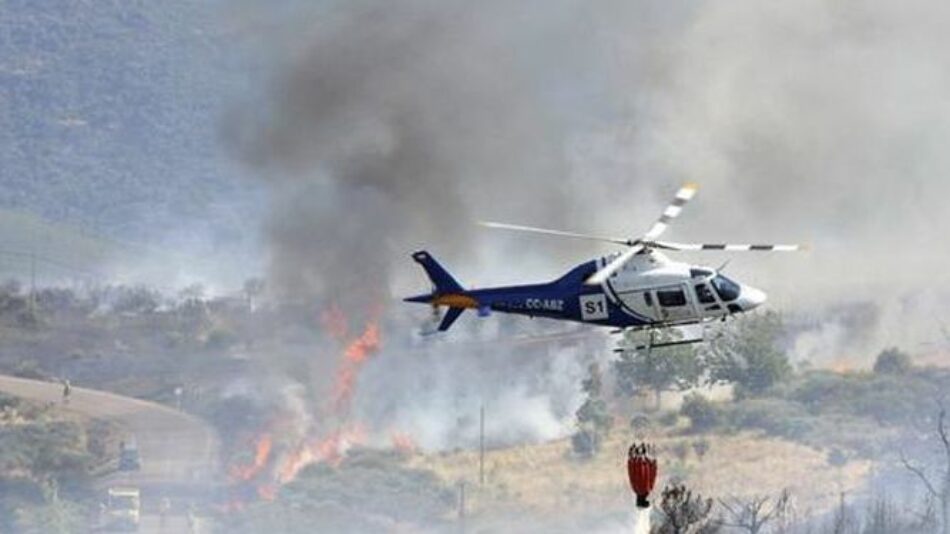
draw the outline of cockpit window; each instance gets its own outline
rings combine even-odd
[[[721,299],[725,302],[733,301],[739,297],[740,290],[740,286],[731,280],[720,274],[715,276],[712,280],[713,287]]]
[[[715,299],[708,285],[704,283],[696,284],[695,287],[697,297],[700,303],[706,304],[715,303]]]

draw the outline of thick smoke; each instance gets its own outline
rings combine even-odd
[[[916,344],[938,336],[950,284],[942,233],[950,221],[946,180],[950,69],[935,50],[946,49],[946,5],[923,0],[908,3],[811,1],[778,5],[754,1],[669,3],[565,0],[512,3],[411,0],[400,3],[360,0],[300,9],[271,38],[278,65],[267,101],[255,104],[234,136],[244,158],[272,192],[273,204],[265,240],[269,250],[271,288],[284,297],[337,304],[358,317],[402,294],[426,288],[408,253],[426,246],[469,284],[547,277],[600,250],[587,244],[475,232],[474,219],[497,219],[562,228],[635,235],[647,228],[680,181],[698,180],[704,188],[668,235],[675,240],[813,242],[815,251],[803,255],[735,257],[726,272],[770,292],[770,307],[801,316],[803,337],[795,342],[796,353],[815,362],[871,354],[887,344]],[[464,365],[438,363],[371,393],[375,400],[360,399],[360,410],[400,418],[418,398],[406,399],[407,386],[441,384],[427,391],[432,404],[466,378]],[[399,376],[397,358],[383,354],[367,368],[367,380],[378,384]],[[403,347],[411,334],[398,329],[383,336]],[[423,428],[433,410],[425,408],[407,425]],[[396,315],[422,319],[427,312],[400,306]],[[728,256],[683,257],[717,266]],[[522,402],[536,393],[515,384]],[[444,429],[430,432],[434,444],[448,436]]]
[[[360,420],[379,422],[412,436],[416,443],[425,450],[445,450],[461,447],[478,447],[480,431],[480,410],[485,410],[484,430],[487,446],[493,447],[561,438],[572,428],[576,409],[584,399],[579,384],[586,375],[591,355],[605,352],[602,339],[596,336],[579,336],[569,339],[567,343],[557,341],[528,343],[524,336],[507,340],[486,336],[466,342],[422,340],[405,349],[387,350],[375,365],[368,367],[361,379],[360,387],[365,391],[356,407]]]
[[[573,84],[569,45],[557,45],[556,30],[574,9],[569,3],[559,19],[528,30],[541,3],[514,8],[498,2],[483,4],[415,0],[408,2],[350,2],[322,11],[299,39],[302,44],[288,70],[277,78],[272,112],[261,119],[260,136],[249,141],[245,154],[278,191],[269,231],[274,279],[284,294],[328,297],[358,310],[387,297],[396,265],[408,265],[408,253],[416,246],[430,247],[437,255],[454,261],[478,259],[479,237],[473,231],[473,221],[482,216],[503,215],[560,225],[572,224],[577,207],[571,202],[566,151],[572,132],[567,114],[559,112],[559,101],[577,96],[561,94]]]
[[[393,282],[402,290],[419,281],[405,255],[423,245],[480,282],[529,278],[538,271],[553,275],[574,259],[599,250],[578,244],[473,232],[472,220],[486,218],[634,235],[646,227],[680,180],[701,181],[704,190],[671,232],[671,237],[712,241],[810,241],[816,249],[807,256],[739,257],[728,270],[769,290],[777,308],[820,310],[828,301],[872,301],[891,314],[910,293],[950,287],[950,277],[937,266],[946,256],[941,233],[947,227],[945,143],[950,105],[943,96],[950,72],[935,50],[944,49],[947,6],[924,0],[909,3],[812,1],[780,6],[748,1],[721,3],[686,2],[658,7],[648,2],[456,2],[416,0],[397,3],[365,0],[301,9],[276,48],[287,67],[277,74],[270,105],[260,105],[241,147],[277,194],[269,231],[272,273],[285,294],[330,296],[363,304],[388,297]],[[929,323],[910,336],[893,334],[879,343],[917,340],[936,331]],[[726,258],[706,256],[697,260],[717,264]],[[931,318],[946,313],[929,308]]]
[[[280,298],[340,307],[354,325],[389,305],[395,293],[425,291],[428,285],[409,258],[410,251],[426,246],[456,272],[465,284],[481,265],[535,267],[547,277],[569,266],[570,255],[560,243],[533,242],[533,254],[524,254],[524,242],[503,235],[491,240],[475,231],[475,219],[518,219],[556,227],[589,224],[596,214],[583,211],[573,198],[588,186],[572,175],[569,149],[588,113],[576,114],[576,103],[586,107],[601,83],[577,78],[593,53],[577,53],[592,46],[580,33],[565,42],[558,33],[573,22],[597,25],[576,2],[559,2],[560,12],[539,23],[535,13],[552,5],[536,1],[516,8],[497,1],[483,4],[415,0],[402,3],[352,1],[319,9],[295,35],[294,45],[277,47],[290,60],[274,81],[271,103],[238,130],[255,132],[239,141],[243,155],[273,192],[273,210],[265,235],[270,255],[270,284]],[[467,318],[455,330],[454,335],[477,339],[464,347],[413,342],[414,332],[430,311],[402,306],[384,320],[383,349],[360,375],[353,416],[381,431],[407,432],[427,450],[477,444],[479,408],[484,404],[489,416],[485,429],[490,445],[562,437],[570,428],[590,352],[529,350],[491,344],[478,348],[479,333],[465,334]],[[318,350],[314,359],[337,360],[337,352]],[[544,258],[558,255],[567,261],[558,265]]]
[[[682,38],[671,63],[670,82],[652,106],[653,141],[641,147],[667,165],[708,185],[677,234],[706,239],[812,241],[815,251],[801,257],[738,258],[730,271],[770,291],[772,308],[799,313],[832,325],[820,337],[841,340],[824,346],[824,358],[871,356],[884,345],[901,344],[912,350],[939,335],[939,322],[950,318],[945,301],[950,279],[942,267],[948,257],[943,235],[950,218],[943,205],[950,184],[942,177],[950,167],[945,148],[950,105],[943,95],[950,80],[944,59],[932,51],[946,48],[946,35],[935,21],[947,19],[948,7],[937,2],[915,1],[910,3],[809,1],[792,5],[769,5],[753,2],[711,3],[703,7]]]

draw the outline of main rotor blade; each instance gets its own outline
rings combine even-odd
[[[636,244],[627,250],[588,278],[584,283],[588,285],[600,285],[605,281],[613,274],[620,269],[638,253],[644,249],[644,245]]]
[[[644,236],[643,241],[653,241],[663,233],[667,228],[670,222],[678,216],[682,210],[683,206],[694,196],[699,186],[690,182],[681,187],[670,204],[666,208],[661,216]]]
[[[631,246],[632,242],[628,239],[616,238],[556,230],[503,223],[498,222],[478,221],[479,225],[490,228],[511,230],[532,233],[598,241]]]
[[[709,251],[707,250],[740,252],[749,251],[769,251],[786,252],[804,250],[808,248],[806,245],[793,244],[706,244],[682,243],[659,241],[650,243],[657,248],[678,251]]]

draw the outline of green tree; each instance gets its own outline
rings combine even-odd
[[[25,534],[69,534],[82,531],[85,524],[85,514],[80,506],[70,501],[60,498],[58,485],[54,478],[43,487],[44,501],[42,505],[20,509],[17,515],[18,532]]]
[[[578,431],[572,437],[572,447],[579,456],[590,458],[599,450],[601,441],[609,433],[613,422],[603,397],[603,378],[598,363],[592,363],[588,370],[588,378],[583,381],[582,388],[587,397],[576,413],[578,424]]]
[[[638,350],[625,350],[614,364],[618,391],[625,395],[632,395],[644,388],[652,390],[655,398],[655,408],[659,410],[661,392],[675,390],[682,391],[696,386],[705,373],[704,361],[690,344],[676,346]],[[657,342],[667,342],[679,339],[679,335],[673,331],[660,333]],[[628,344],[635,345],[636,341],[632,337],[627,339]]]
[[[787,354],[780,344],[784,331],[783,323],[780,316],[772,311],[763,314],[747,315],[729,332],[710,344],[706,359],[709,367],[709,380],[714,383],[735,383],[737,397],[759,395],[790,376],[791,370]]]
[[[720,409],[705,397],[697,393],[694,393],[687,396],[684,400],[680,410],[680,414],[689,418],[691,423],[691,430],[698,432],[702,432],[710,430],[716,427],[722,418]]]
[[[137,286],[131,287],[121,286],[116,289],[115,301],[112,310],[118,313],[141,314],[152,313],[159,308],[161,301],[161,295],[156,291],[143,286]]]
[[[908,354],[900,350],[896,347],[892,347],[882,351],[877,357],[873,368],[874,374],[895,375],[901,375],[905,374],[911,370],[913,366],[911,358]]]

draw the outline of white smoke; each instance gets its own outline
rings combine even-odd
[[[636,507],[634,513],[634,518],[633,520],[634,526],[633,530],[634,534],[651,534],[651,520],[652,508],[647,508],[643,509]]]
[[[667,235],[671,240],[812,242],[813,253],[733,256],[727,272],[770,293],[769,305],[811,325],[794,344],[795,353],[814,361],[869,357],[888,344],[914,345],[940,334],[934,318],[950,316],[941,298],[950,288],[942,233],[950,225],[947,181],[950,102],[943,97],[950,75],[937,51],[947,48],[941,19],[950,8],[932,0],[853,2],[808,1],[791,4],[688,2],[674,6],[643,2],[561,0],[523,3],[414,0],[402,3],[361,0],[296,12],[274,43],[277,71],[268,102],[252,106],[233,143],[275,198],[266,236],[273,286],[291,297],[341,301],[351,312],[427,286],[407,254],[428,247],[468,286],[548,278],[605,249],[578,243],[473,232],[472,220],[481,218],[636,236],[648,227],[682,180],[700,181],[702,190]],[[500,354],[452,355],[449,345],[431,350],[386,349],[365,368],[356,405],[364,414],[410,427],[434,448],[448,442],[472,442],[471,418],[486,396],[521,406],[523,411],[504,409],[513,430],[526,426],[535,437],[563,434],[567,406],[541,410],[552,398],[577,395],[559,380],[580,378],[578,368],[559,375],[517,361],[514,348]],[[876,312],[854,317],[839,310],[843,303],[865,303]],[[406,345],[411,334],[401,326],[383,336],[398,348]],[[683,259],[719,266],[730,255],[682,255]],[[420,317],[401,304],[388,309],[389,317]],[[497,386],[487,395],[472,376]],[[486,367],[473,369],[468,359],[481,360]]]
[[[408,433],[424,450],[441,450],[476,447],[479,442],[481,409],[485,410],[485,438],[489,447],[562,438],[574,428],[574,413],[583,400],[580,384],[587,373],[587,365],[592,354],[605,351],[600,336],[583,337],[558,348],[543,343],[519,344],[500,336],[482,336],[463,341],[428,338],[419,340],[411,346],[400,348],[398,336],[388,348],[384,339],[384,348],[367,366],[361,375],[357,389],[355,413],[358,420],[371,422],[374,427]],[[456,337],[468,334],[465,324],[457,326]]]

